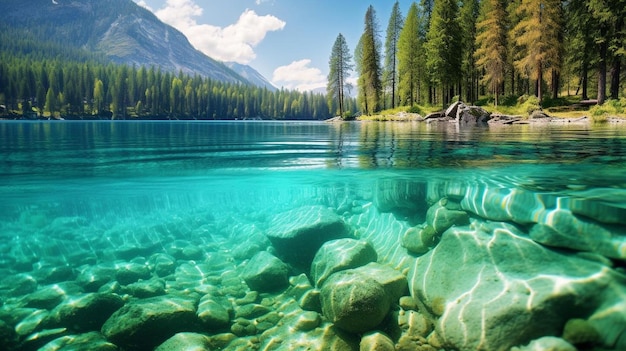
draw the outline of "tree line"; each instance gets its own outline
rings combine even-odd
[[[325,94],[294,91],[282,89],[276,91],[246,84],[227,83],[200,76],[164,71],[157,67],[138,67],[93,61],[75,62],[64,59],[34,58],[5,54],[0,55],[0,103],[6,106],[6,111],[12,111],[16,118],[20,115],[37,117],[48,116],[120,118],[242,119],[246,118],[283,119],[328,119],[330,115]]]
[[[472,102],[485,95],[491,96],[496,106],[502,96],[518,96],[535,94],[541,103],[547,90],[555,99],[566,86],[568,95],[572,84],[576,86],[576,93],[584,100],[595,97],[601,105],[607,98],[618,99],[623,93],[621,66],[626,56],[626,28],[624,24],[626,5],[623,0],[421,0],[411,5],[405,18],[401,12],[397,0],[393,6],[383,44],[374,8],[370,5],[365,15],[363,32],[352,56],[342,34],[338,35],[329,60],[328,97],[333,106],[342,106],[346,90],[353,88],[346,82],[354,68],[357,77],[358,107],[363,114],[372,114],[384,109],[421,104],[446,105],[456,97]]]

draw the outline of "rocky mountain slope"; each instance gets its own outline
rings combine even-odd
[[[2,18],[1,28],[4,33],[4,38],[16,42],[28,37],[30,42],[26,45],[3,46],[3,51],[12,50],[8,54],[32,54],[37,51],[36,55],[54,59],[67,51],[72,52],[79,50],[110,62],[134,65],[158,66],[163,70],[175,72],[182,71],[188,74],[198,74],[222,81],[247,83],[251,82],[222,63],[207,56],[194,48],[183,34],[174,28],[162,22],[151,12],[137,5],[131,0],[109,0],[105,1],[83,0],[2,0],[0,4],[0,11]]]

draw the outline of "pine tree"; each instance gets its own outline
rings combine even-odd
[[[402,30],[398,42],[398,62],[399,82],[398,87],[400,99],[402,104],[411,106],[420,102],[422,77],[424,70],[424,62],[422,49],[423,45],[423,39],[420,35],[421,21],[418,5],[414,2],[410,7]]]
[[[398,99],[397,95],[398,75],[398,47],[400,34],[404,24],[404,20],[400,10],[399,3],[397,0],[393,6],[387,29],[385,45],[385,60],[383,76],[383,80],[386,93],[387,91],[391,94],[390,101],[390,107],[395,108]]]
[[[52,87],[51,87],[47,90],[44,107],[44,112],[48,112],[52,117],[56,111],[57,113],[57,104],[56,95]]]
[[[441,0],[435,2],[427,35],[427,41],[425,45],[425,49],[427,57],[427,65],[431,78],[432,83],[441,87],[442,91],[441,101],[444,106],[450,101],[453,95],[455,85],[460,81],[461,67],[461,55],[462,51],[461,38],[461,30],[458,21],[457,15],[459,11],[456,0]]]
[[[352,61],[351,63],[352,57],[345,39],[343,35],[339,33],[333,46],[329,62],[329,70],[327,88],[327,93],[330,105],[332,106],[332,101],[336,100],[337,105],[339,112],[339,116],[343,117],[346,110],[344,103],[345,101],[345,92],[350,89],[351,85],[347,81],[353,68]],[[331,107],[330,112],[334,113]]]
[[[477,25],[478,34],[476,38],[476,45],[478,48],[475,54],[477,65],[482,68],[484,74],[482,78],[482,83],[488,85],[495,98],[495,105],[498,106],[499,102],[500,88],[505,79],[505,69],[507,58],[507,42],[506,15],[505,5],[502,0],[484,0],[481,5],[481,14],[480,21]]]
[[[461,42],[463,51],[462,56],[462,74],[463,80],[460,88],[459,94],[465,93],[465,99],[469,102],[476,100],[478,98],[477,87],[477,80],[478,74],[475,60],[477,27],[477,20],[480,8],[478,0],[463,0],[460,15],[459,22],[462,33],[462,38]]]
[[[543,96],[542,86],[544,71],[548,70],[551,75],[558,73],[561,65],[562,47],[562,23],[562,12],[560,0],[522,0],[517,10],[518,14],[521,15],[521,20],[513,29],[513,33],[517,47],[521,50],[521,57],[515,61],[516,68],[525,76],[537,82],[536,95],[541,103]]]
[[[370,5],[366,13],[365,20],[365,28],[363,33],[359,42],[359,55],[354,56],[359,58],[358,68],[360,67],[358,84],[359,90],[363,97],[362,104],[362,111],[367,114],[371,114],[380,110],[381,95],[382,91],[380,56],[380,42],[378,36],[377,24],[374,7]]]

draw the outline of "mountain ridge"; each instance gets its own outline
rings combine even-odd
[[[159,20],[153,13],[130,0],[109,0],[104,2],[88,0],[3,0],[0,4],[4,25],[13,29],[12,35],[14,40],[20,37],[33,37],[42,44],[52,42],[63,48],[77,52],[84,51],[86,56],[92,55],[112,63],[143,66],[155,66],[174,73],[196,74],[225,82],[263,86],[272,85],[268,81],[252,68],[240,69],[242,73],[249,75],[250,79],[232,69],[225,63],[216,60],[194,48],[183,33]],[[58,52],[37,54],[56,56],[63,54]],[[244,73],[250,71],[257,73]]]

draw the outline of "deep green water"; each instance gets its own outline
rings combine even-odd
[[[35,273],[42,268],[66,265],[76,269],[119,259],[121,251],[128,253],[126,259],[166,251],[163,247],[177,242],[190,243],[207,248],[241,242],[241,230],[264,227],[274,214],[305,205],[322,205],[332,207],[340,214],[347,208],[370,205],[379,194],[395,193],[389,197],[397,200],[398,188],[411,188],[412,184],[444,183],[459,184],[469,188],[501,188],[507,191],[518,189],[545,197],[585,199],[626,213],[626,128],[613,126],[593,127],[577,125],[541,127],[527,126],[508,126],[460,130],[451,125],[428,125],[424,123],[367,123],[333,124],[310,122],[30,122],[0,121],[0,276]],[[405,198],[395,218],[417,224],[423,221],[425,213],[407,213]],[[6,302],[19,297],[19,293],[0,283],[0,294]],[[626,223],[611,223],[623,234]]]

